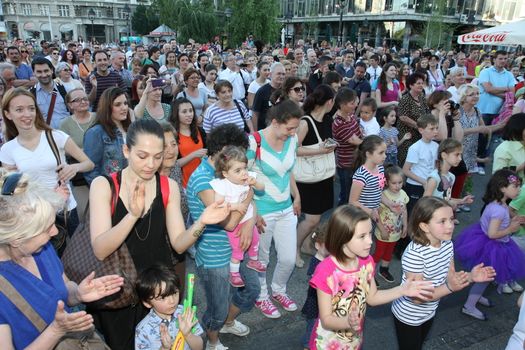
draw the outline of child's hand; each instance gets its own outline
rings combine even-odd
[[[464,271],[461,271],[457,272],[450,272],[447,277],[447,282],[449,289],[450,289],[454,292],[458,291],[468,286],[470,282],[470,280],[468,275],[469,274]]]
[[[434,291],[434,287],[431,281],[424,281],[412,279],[407,279],[406,282],[401,285],[403,295],[408,297],[420,299],[423,301],[427,301],[431,299],[433,295]]]
[[[160,329],[161,343],[162,345],[161,349],[164,350],[169,350],[171,347],[174,341],[169,334],[168,328],[165,323],[161,323],[160,325]]]
[[[411,139],[412,137],[411,133],[409,132],[408,132],[404,134],[403,139],[404,140],[406,141]]]
[[[476,265],[471,271],[470,277],[472,282],[484,282],[493,281],[496,275],[496,272],[494,268],[490,266],[486,266],[485,267],[483,263],[479,263],[481,264]]]
[[[378,210],[376,209],[372,209],[371,213],[370,215],[373,220],[376,221],[379,219]]]
[[[514,216],[511,220],[508,230],[512,233],[514,233],[518,231],[521,227],[522,223],[523,220],[521,216]]]
[[[196,318],[194,318],[194,313],[192,309],[191,308],[187,308],[183,314],[179,314],[178,317],[179,329],[183,335],[185,337],[186,337],[190,334],[192,329],[197,323],[198,322]]]
[[[247,185],[252,186],[254,186],[256,183],[256,179],[254,177],[250,176],[249,176],[247,180]]]
[[[353,304],[350,309],[348,315],[347,321],[350,328],[352,330],[356,333],[360,331],[361,328],[360,323],[359,311],[357,305]]]
[[[468,195],[464,197],[463,196],[462,203],[465,204],[470,204],[474,202],[474,196],[472,195]]]

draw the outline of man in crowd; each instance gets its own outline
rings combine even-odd
[[[129,92],[131,89],[133,78],[131,71],[124,68],[125,57],[124,53],[120,51],[114,51],[111,55],[111,66],[110,70],[118,73],[126,85]]]
[[[167,43],[163,45],[161,50],[162,52],[159,58],[159,65],[162,66],[166,64],[166,55],[170,50],[171,52],[171,45],[168,43]]]
[[[38,83],[30,90],[36,97],[38,107],[45,121],[54,129],[58,129],[65,118],[69,117],[70,113],[66,105],[66,91],[63,85],[58,84],[53,80],[54,68],[51,62],[45,58],[37,57],[32,61],[32,68]]]
[[[356,111],[356,115],[358,115],[360,109],[363,102],[366,98],[370,97],[371,90],[371,86],[369,82],[366,78],[366,71],[367,67],[364,62],[357,62],[355,66],[355,72],[353,77],[348,83],[348,88],[355,90],[359,99],[359,103],[358,107]]]
[[[0,65],[0,75],[6,82],[6,87],[5,89],[6,91],[14,87],[13,83],[16,79],[15,70],[15,66],[10,63],[6,62],[1,62]]]
[[[315,73],[313,72],[319,68],[319,66],[318,59],[315,50],[311,49],[310,48],[307,52],[307,60],[309,65],[310,73],[309,71],[310,74]]]
[[[151,62],[150,64],[152,64],[156,69],[158,71],[160,67],[160,65],[158,61],[160,57],[160,49],[156,46],[154,46],[150,48],[149,53],[149,58]]]
[[[12,83],[16,87],[30,87],[35,85],[36,80],[33,76],[33,72],[30,66],[22,63],[19,49],[15,46],[11,46],[7,48],[7,52],[8,58],[11,64],[15,65],[15,72],[16,80]]]
[[[294,52],[294,62],[297,64],[298,68],[297,73],[297,77],[301,79],[303,83],[307,83],[309,78],[310,70],[308,62],[305,62],[304,57],[304,50],[301,48],[296,48]]]
[[[322,81],[327,72],[329,72],[333,61],[330,56],[321,56],[319,59],[319,68],[310,75],[307,87],[307,93],[313,92],[318,85],[322,84]]]
[[[255,130],[260,130],[266,127],[267,112],[271,106],[270,99],[271,96],[274,91],[281,88],[285,78],[285,69],[282,63],[276,62],[271,67],[271,79],[270,83],[263,85],[257,92],[254,98],[252,122]]]
[[[367,69],[366,72],[369,76],[369,80],[371,83],[378,79],[382,72],[382,68],[379,65],[380,59],[379,55],[374,54],[370,57],[369,61],[370,65]]]
[[[109,70],[109,58],[107,52],[102,50],[94,51],[94,56],[96,71],[91,73],[87,80],[85,85],[87,94],[93,110],[97,110],[99,100],[103,92],[108,88],[117,86],[125,90],[126,90],[126,85],[119,74],[116,72]]]
[[[245,84],[248,84],[248,77],[247,73],[243,73],[236,64],[235,55],[231,54],[226,57],[225,61],[226,69],[220,72],[218,78],[220,80],[228,80],[232,84],[233,88],[233,98],[239,100],[245,100],[246,92]]]
[[[343,80],[343,84],[347,84],[350,79],[354,76],[354,69],[353,64],[354,56],[353,52],[349,52],[347,51],[343,56],[343,61],[342,63],[337,65],[335,69],[337,73],[341,76]]]

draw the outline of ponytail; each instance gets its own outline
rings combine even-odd
[[[371,135],[364,138],[363,142],[359,145],[358,149],[358,153],[354,165],[354,172],[362,165],[366,162],[367,153],[373,153],[378,146],[384,143],[383,139],[377,135]]]

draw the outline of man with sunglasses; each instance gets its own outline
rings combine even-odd
[[[15,72],[16,80],[14,80],[13,85],[15,87],[24,87],[28,88],[35,85],[37,81],[33,76],[33,72],[31,68],[22,62],[19,49],[15,46],[11,46],[7,48],[7,53],[9,62],[15,66]]]
[[[55,47],[51,47],[50,50],[50,55],[46,56],[45,58],[49,60],[52,64],[55,69],[57,67],[59,62],[60,62],[61,57],[60,56],[60,52],[59,48]]]

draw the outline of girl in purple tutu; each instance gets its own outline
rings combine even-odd
[[[458,257],[465,267],[469,268],[480,263],[493,267],[496,271],[496,281],[498,285],[498,292],[510,293],[524,290],[515,280],[525,277],[525,255],[510,237],[514,233],[525,223],[524,217],[518,216],[511,217],[507,202],[517,197],[520,192],[520,180],[514,171],[503,169],[495,172],[489,182],[483,199],[485,203],[480,222],[465,229],[456,240],[455,249]],[[481,320],[486,320],[485,314],[475,307],[477,303],[486,306],[493,306],[487,298],[483,297],[483,293],[488,285],[488,281],[484,283],[475,283],[471,288],[467,300],[462,309],[463,313]]]

